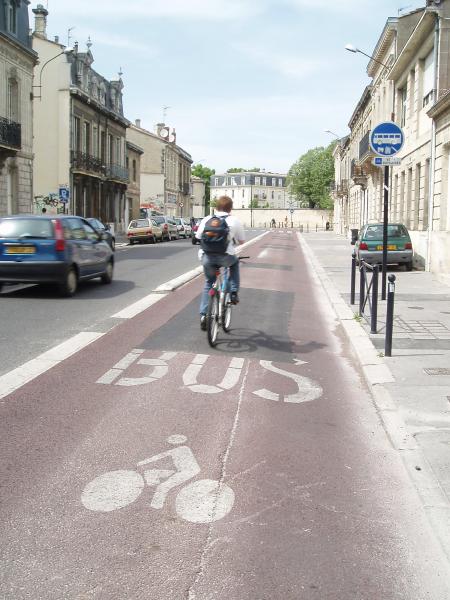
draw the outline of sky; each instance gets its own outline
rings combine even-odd
[[[324,130],[330,130],[341,136],[348,134],[348,122],[369,79],[366,73],[368,58],[345,51],[345,45],[350,43],[371,55],[388,17],[426,5],[424,0],[78,0],[40,0],[48,9],[48,36],[59,35],[62,43],[68,43],[68,28],[72,28],[71,43],[78,41],[80,50],[84,52],[89,36],[93,42],[94,69],[108,79],[116,79],[119,71],[123,71],[125,116],[131,121],[140,118],[143,126],[153,132],[155,124],[163,120],[163,107],[168,106],[165,122],[176,129],[178,144],[192,155],[194,163],[201,163],[220,172],[232,167],[257,168],[285,174],[296,160],[310,148],[328,145],[334,138]],[[32,27],[35,16],[30,12]]]

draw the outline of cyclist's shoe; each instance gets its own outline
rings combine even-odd
[[[232,291],[230,296],[231,302],[231,303],[235,305],[239,303],[239,297],[237,292],[236,291]]]
[[[200,326],[201,330],[206,331],[207,327],[207,322],[206,315],[201,315],[200,318]]]

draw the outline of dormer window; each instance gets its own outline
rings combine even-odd
[[[10,34],[17,35],[17,4],[16,0],[7,0],[6,5],[7,29]]]

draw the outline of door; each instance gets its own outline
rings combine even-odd
[[[111,252],[107,243],[101,239],[101,233],[97,233],[95,229],[86,221],[84,219],[80,219],[85,232],[88,243],[86,247],[88,254],[87,253],[88,273],[91,275],[104,272],[106,263],[110,256]]]
[[[81,219],[76,217],[66,219],[66,223],[70,232],[71,241],[69,242],[71,247],[72,253],[71,259],[78,266],[80,278],[85,277],[89,275],[90,271],[89,262],[90,252],[90,248],[92,244],[88,239]]]

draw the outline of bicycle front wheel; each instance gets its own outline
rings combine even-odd
[[[209,296],[207,319],[207,332],[209,345],[212,347],[215,347],[217,343],[218,332],[219,328],[219,296],[216,292],[214,295]]]
[[[222,322],[222,327],[227,334],[230,330],[232,317],[232,310],[231,295],[228,291],[222,295],[221,303],[222,302],[221,318]]]

